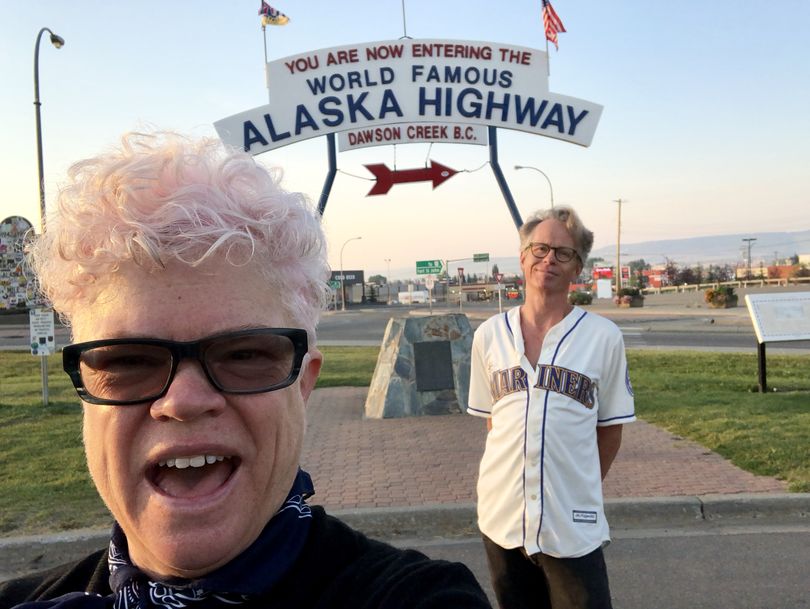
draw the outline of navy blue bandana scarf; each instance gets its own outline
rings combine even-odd
[[[108,555],[112,595],[102,597],[79,592],[72,593],[50,600],[19,604],[15,609],[213,609],[231,608],[235,609],[267,594],[295,563],[306,541],[311,523],[311,511],[305,500],[315,492],[308,472],[299,469],[291,490],[281,507],[252,545],[226,565],[200,579],[194,580],[175,579],[160,582],[152,581],[130,562],[125,535],[118,525],[114,524]]]

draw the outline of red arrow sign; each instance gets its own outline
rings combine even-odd
[[[443,182],[458,172],[432,160],[430,168],[411,169],[405,170],[391,170],[384,164],[372,164],[364,166],[376,177],[376,182],[373,188],[368,192],[367,196],[387,194],[394,184],[423,181],[432,181],[434,189]]]

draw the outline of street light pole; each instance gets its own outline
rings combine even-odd
[[[343,251],[346,245],[350,242],[354,240],[358,240],[363,237],[359,236],[348,239],[344,242],[341,248],[340,253],[340,269],[341,283],[342,305],[341,310],[345,312],[346,308],[345,304],[346,300],[345,283],[343,264]]]
[[[543,171],[536,167],[530,166],[526,166],[516,165],[513,167],[517,170],[524,169],[532,169],[540,173],[544,176],[548,183],[550,191],[550,195],[551,207],[553,210],[554,204],[553,187],[550,178]]]
[[[41,114],[40,110],[41,104],[39,90],[39,51],[42,34],[47,31],[50,35],[50,42],[58,49],[64,45],[64,39],[54,33],[49,28],[45,27],[39,31],[36,39],[34,57],[34,99],[36,123],[37,156],[38,162],[38,179],[40,203],[40,234],[44,233],[46,213],[44,185],[43,155],[41,127]],[[49,402],[48,379],[48,361],[47,356],[40,356],[41,380],[43,405],[47,406]]]
[[[747,272],[746,279],[751,279],[751,251],[752,243],[758,239],[756,238],[743,238],[742,241],[747,243],[748,252],[747,257]]]
[[[622,286],[621,257],[620,251],[621,235],[621,215],[622,203],[627,201],[621,198],[612,201],[618,203],[617,241],[616,260],[617,272],[616,287],[617,295]]]
[[[391,279],[390,274],[390,267],[391,259],[386,257],[385,261],[387,264],[387,271],[386,282],[388,295],[387,302],[388,305],[391,305],[391,298],[390,283]]]
[[[40,231],[44,233],[45,227],[46,208],[45,204],[44,181],[43,158],[41,124],[41,114],[40,110],[41,104],[39,90],[39,51],[42,35],[47,31],[50,35],[50,42],[58,49],[64,45],[64,39],[54,33],[49,28],[45,27],[39,31],[36,40],[34,58],[34,87],[35,99],[34,99],[36,122],[36,131],[38,162],[39,192],[40,200]]]

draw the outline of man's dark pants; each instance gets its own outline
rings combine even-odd
[[[612,609],[606,565],[601,548],[579,558],[555,558],[541,553],[529,556],[523,548],[505,549],[482,534],[493,585],[500,609]]]

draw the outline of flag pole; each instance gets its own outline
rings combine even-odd
[[[405,6],[405,0],[402,0],[401,5],[402,3],[402,11],[403,29],[404,35],[403,33],[403,38],[408,38],[407,33],[406,19]]]
[[[262,23],[262,27],[264,46],[264,64],[263,66],[265,74],[266,85],[268,92],[268,101],[270,101],[270,89],[269,74],[267,68],[268,59],[267,50],[267,45],[266,24]]]
[[[545,2],[543,2],[543,8],[541,12],[541,20],[543,24],[543,29],[545,44],[546,59],[547,69],[547,76],[551,77],[550,76],[550,60],[549,45],[546,15],[546,9]]]

